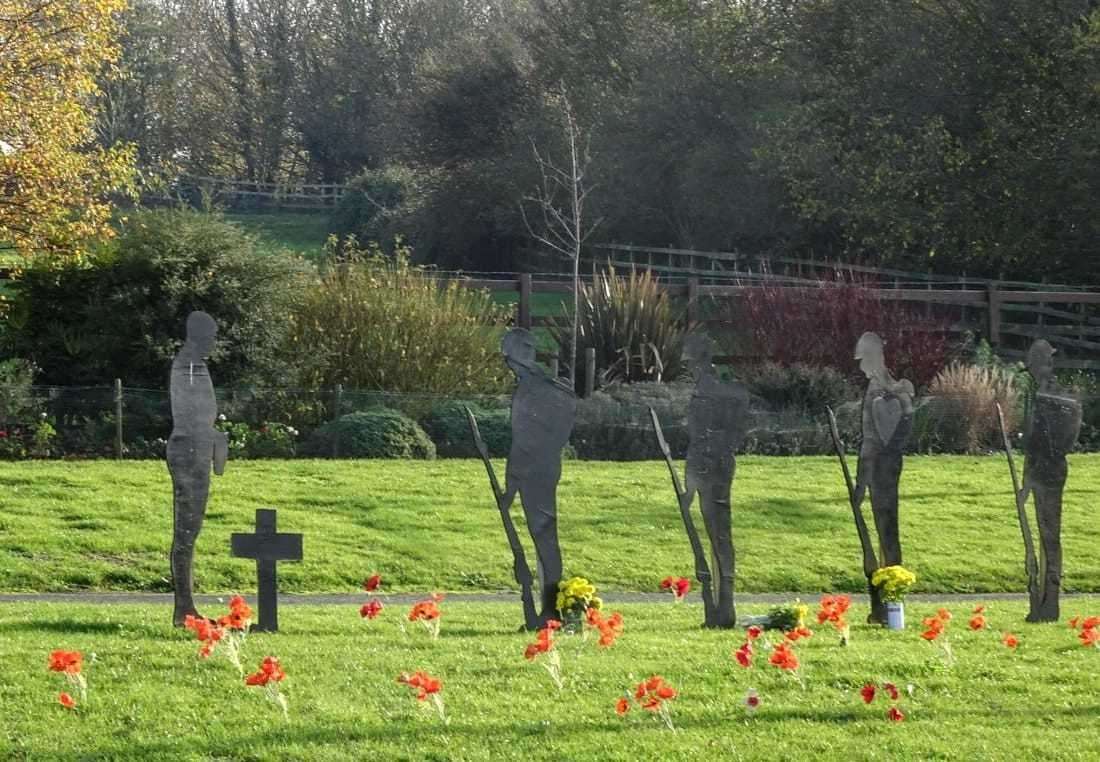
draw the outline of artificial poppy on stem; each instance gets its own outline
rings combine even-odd
[[[941,607],[935,616],[923,618],[922,623],[925,629],[921,634],[921,638],[931,643],[939,642],[946,665],[951,667],[955,661],[947,634],[947,625],[951,618],[950,612]]]
[[[969,629],[973,631],[978,631],[986,628],[987,622],[984,612],[985,612],[985,605],[979,605],[973,610],[972,615],[968,622]]]
[[[286,697],[281,691],[280,684],[287,677],[277,657],[267,656],[262,661],[258,670],[244,678],[245,685],[255,687],[263,687],[267,698],[281,708],[285,720],[289,722],[288,703]]]
[[[594,608],[589,608],[586,612],[586,626],[599,632],[598,646],[604,648],[611,647],[622,633],[623,629],[623,617],[618,611],[607,617],[603,617],[599,610]]]
[[[360,608],[360,616],[365,619],[372,620],[376,618],[383,609],[383,605],[381,601],[372,598]]]
[[[72,710],[76,708],[76,702],[70,694],[66,692],[61,692],[58,698],[59,702],[64,708]]]
[[[364,590],[369,593],[374,593],[379,589],[382,579],[380,574],[376,573],[373,574],[364,581],[363,586]]]
[[[449,720],[446,715],[443,700],[441,696],[442,685],[441,680],[432,676],[426,672],[418,670],[412,673],[401,673],[397,678],[398,683],[406,685],[415,691],[417,702],[426,702],[430,701],[444,724],[449,724]]]
[[[675,730],[669,710],[668,702],[678,697],[678,692],[659,675],[654,675],[636,685],[633,695],[634,701],[643,709],[658,715],[670,730]],[[625,715],[627,710],[620,711],[624,699],[620,699],[616,705],[616,711],[621,715]]]
[[[1014,634],[1005,632],[1001,640],[1002,644],[1011,650],[1015,651],[1019,644],[1019,640]]]
[[[690,579],[683,577],[674,577],[670,576],[663,579],[660,585],[660,589],[670,591],[674,596],[675,601],[678,603],[683,601],[691,588],[691,583]]]
[[[743,702],[747,713],[752,714],[758,709],[761,703],[761,700],[757,692],[753,689],[749,689]]]
[[[559,620],[548,620],[543,628],[537,632],[535,642],[527,645],[523,656],[529,661],[534,661],[541,655],[545,654],[545,658],[539,661],[547,671],[558,690],[562,690],[564,686],[562,675],[560,652],[554,648],[554,633],[561,628],[562,624]]]
[[[850,625],[846,616],[851,604],[851,598],[846,595],[823,595],[819,603],[819,610],[817,614],[817,620],[819,624],[830,622],[841,636],[840,645],[847,646],[850,638]]]
[[[54,650],[49,654],[48,669],[64,675],[71,688],[79,693],[81,701],[85,701],[87,696],[87,683],[83,671],[83,654],[79,651]]]
[[[438,603],[444,597],[440,594],[434,594],[429,598],[418,602],[413,605],[408,616],[408,621],[413,622],[420,621],[433,639],[437,639],[440,632],[441,617],[442,613]]]

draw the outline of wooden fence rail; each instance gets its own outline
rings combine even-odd
[[[980,313],[981,319],[974,321],[958,321],[947,329],[955,332],[970,330],[981,335],[1005,357],[1022,357],[1026,343],[1036,338],[1044,338],[1062,352],[1056,354],[1056,365],[1061,368],[1100,369],[1100,316],[1088,315],[1088,310],[1100,307],[1100,292],[1078,291],[1032,291],[1016,289],[1001,289],[996,282],[990,282],[982,288],[951,289],[943,288],[874,288],[868,290],[881,299],[907,303],[965,308]],[[521,274],[514,278],[494,279],[468,278],[458,281],[467,287],[517,293],[516,324],[528,328],[558,324],[559,318],[533,315],[532,296],[541,293],[569,294],[573,288],[568,281],[536,280],[529,274]],[[797,285],[725,284],[703,284],[699,278],[693,276],[684,283],[664,283],[662,287],[671,296],[686,300],[689,319],[706,324],[719,325],[728,321],[703,317],[703,302],[707,299],[736,299],[751,290],[766,288],[803,288]],[[1071,324],[1008,322],[1003,320],[1003,312],[1019,314],[1035,313],[1075,321]],[[1037,306],[1040,302],[1044,303],[1075,306],[1077,311],[1051,309]]]

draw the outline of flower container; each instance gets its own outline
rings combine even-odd
[[[887,616],[886,627],[891,630],[902,630],[905,628],[904,605],[902,601],[889,601],[885,603]]]
[[[585,614],[583,609],[572,609],[562,612],[562,617],[563,631],[569,634],[574,635],[581,633],[583,631]]]

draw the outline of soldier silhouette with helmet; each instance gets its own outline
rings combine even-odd
[[[1036,340],[1029,349],[1026,365],[1036,384],[1025,425],[1024,440],[1025,461],[1022,487],[1017,497],[1019,506],[1025,505],[1030,495],[1034,496],[1040,543],[1038,578],[1039,589],[1033,593],[1027,619],[1031,622],[1057,621],[1059,617],[1059,599],[1062,573],[1061,522],[1063,491],[1068,475],[1067,455],[1074,447],[1081,427],[1082,409],[1080,402],[1058,385],[1054,377],[1053,348],[1046,340]]]
[[[902,469],[904,448],[912,428],[914,386],[907,379],[895,380],[885,365],[884,341],[876,334],[867,331],[858,340],[854,356],[869,381],[862,405],[862,439],[859,454],[853,500],[855,506],[861,506],[865,493],[869,492],[875,526],[880,548],[879,558],[883,566],[901,565],[902,561],[898,511],[898,488]],[[867,621],[885,623],[886,613],[878,588],[872,586],[870,590],[872,607]]]
[[[190,314],[186,323],[186,341],[172,362],[169,383],[173,428],[167,444],[167,463],[173,485],[173,538],[170,561],[174,592],[173,624],[181,627],[188,614],[197,615],[193,597],[193,563],[195,544],[203,523],[209,492],[211,469],[218,475],[223,473],[228,453],[226,435],[214,428],[217,412],[213,385],[205,360],[214,349],[217,329],[215,321],[206,312],[196,311]]]

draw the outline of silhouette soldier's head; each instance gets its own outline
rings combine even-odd
[[[1048,341],[1040,339],[1034,342],[1029,349],[1026,360],[1026,366],[1038,384],[1042,385],[1046,382],[1050,381],[1054,373],[1054,361],[1053,356],[1056,351]]]
[[[872,332],[865,332],[858,340],[853,358],[860,361],[860,369],[869,379],[887,374],[884,356],[884,342],[878,335]]]
[[[208,357],[214,349],[217,330],[217,326],[213,318],[208,314],[202,311],[192,311],[188,317],[186,324],[186,338],[182,352],[194,358],[202,359]]]
[[[502,351],[507,365],[517,374],[523,369],[533,369],[536,365],[536,347],[534,337],[530,331],[522,328],[512,328],[504,336],[502,342]]]
[[[697,379],[710,370],[713,357],[713,343],[709,336],[700,332],[692,332],[684,340],[682,354],[684,363],[691,373],[693,377]]]

